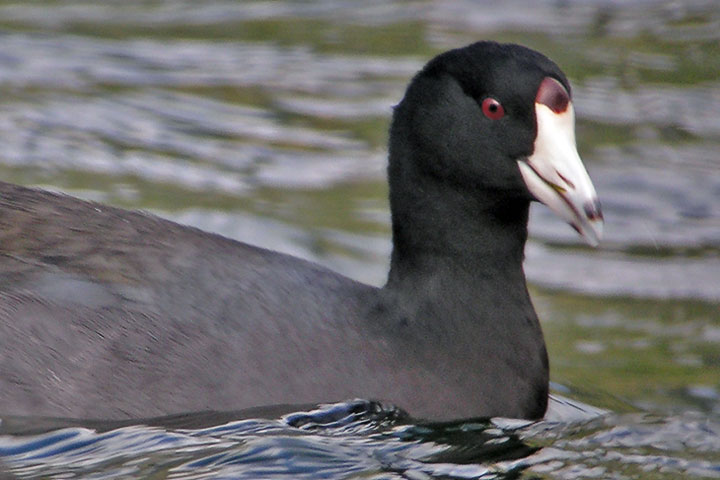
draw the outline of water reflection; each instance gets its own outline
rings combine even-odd
[[[498,419],[436,424],[410,424],[400,411],[372,402],[356,401],[300,410],[273,408],[234,413],[234,417],[211,412],[143,420],[132,425],[127,422],[86,422],[86,426],[45,423],[21,418],[9,418],[14,437],[0,437],[0,454],[14,466],[14,471],[22,477],[60,477],[68,471],[80,477],[92,474],[115,478],[160,475],[169,478],[346,478],[350,477],[395,479],[438,478],[468,479],[473,478],[513,479],[526,470],[531,474],[551,474],[553,478],[576,478],[580,476],[643,475],[651,472],[661,478],[713,477],[720,466],[702,455],[720,449],[717,441],[720,425],[693,414],[665,419],[646,414],[600,415],[598,411],[577,413],[560,423],[549,421],[535,423]],[[555,408],[577,408],[570,401],[554,398]]]

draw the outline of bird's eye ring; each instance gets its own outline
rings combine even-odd
[[[481,106],[483,114],[488,118],[492,120],[497,120],[503,117],[505,113],[504,109],[501,103],[497,99],[490,97],[486,97],[482,102]]]

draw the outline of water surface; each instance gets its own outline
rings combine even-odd
[[[24,478],[154,475],[158,478],[512,478],[720,478],[719,418],[720,408],[720,118],[720,13],[713,1],[490,1],[240,2],[216,1],[42,2],[0,1],[0,174],[4,180],[54,189],[122,207],[145,209],[171,219],[245,241],[312,259],[354,278],[375,284],[383,283],[389,252],[389,217],[384,176],[388,120],[409,79],[433,54],[480,39],[518,42],[540,50],[559,63],[573,81],[579,149],[603,202],[607,237],[599,249],[587,249],[573,231],[540,205],[533,209],[526,266],[532,294],[545,331],[556,393],[592,406],[589,414],[523,426],[466,422],[449,425],[427,425],[361,408],[342,423],[301,428],[273,410],[260,419],[214,418],[218,424],[198,428],[163,424],[110,426],[53,424],[40,434],[33,419],[4,420],[0,451],[9,469]],[[506,457],[489,446],[509,445]]]

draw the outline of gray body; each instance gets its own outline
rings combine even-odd
[[[488,339],[509,332],[513,325],[504,324],[485,329],[460,329],[461,323],[444,320],[442,328],[416,331],[416,320],[380,323],[372,312],[377,309],[403,309],[379,289],[364,285],[299,259],[264,250],[146,215],[84,202],[69,197],[0,183],[0,414],[88,418],[142,417],[201,410],[235,410],[262,405],[325,402],[361,397],[391,402],[419,417],[452,418],[521,411],[513,395],[492,406],[487,400],[486,388],[494,383],[512,381],[518,374],[487,364]],[[538,326],[533,324],[524,341],[537,349]],[[509,368],[525,369],[523,361]],[[466,314],[484,316],[480,310]]]

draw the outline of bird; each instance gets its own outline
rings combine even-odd
[[[562,70],[546,56],[525,46],[483,40],[436,55],[411,80],[401,101],[394,107],[389,132],[388,173],[392,244],[387,282],[379,287],[364,284],[308,261],[168,221],[146,213],[126,210],[0,181],[0,415],[101,419],[141,418],[197,411],[229,411],[265,405],[302,405],[362,398],[393,404],[415,418],[436,421],[490,417],[542,419],[548,404],[549,364],[542,330],[528,291],[523,265],[531,202],[543,202],[594,247],[601,240],[603,219],[597,194],[576,148],[571,85]]]

